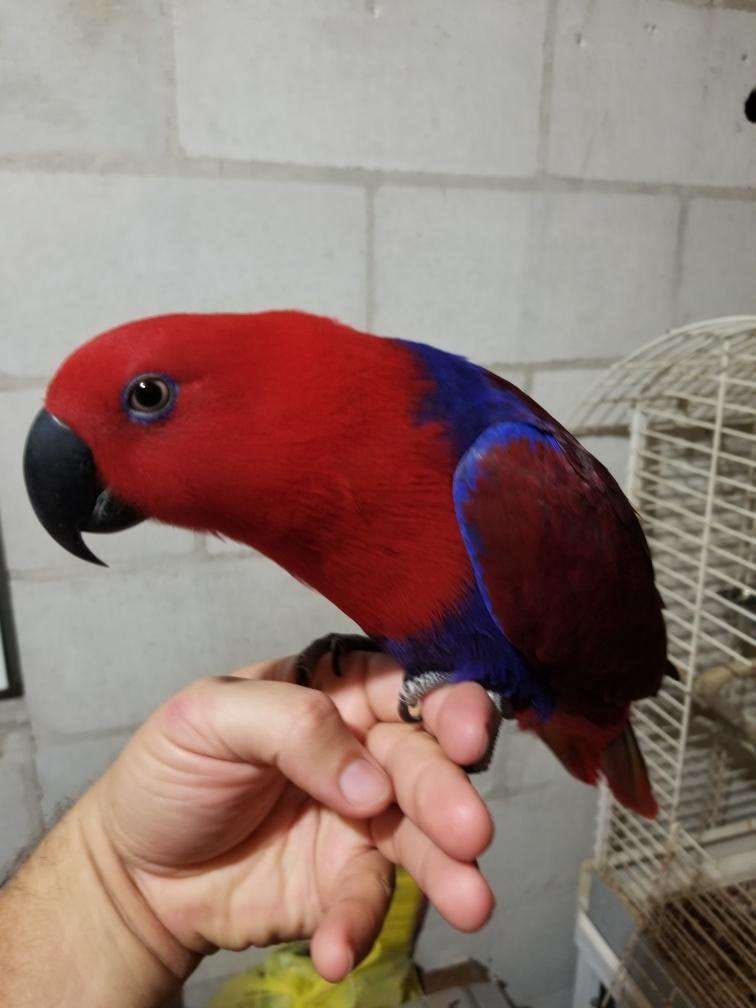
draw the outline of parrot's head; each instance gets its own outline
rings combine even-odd
[[[38,518],[54,539],[77,557],[100,563],[82,539],[81,532],[116,532],[149,517],[191,529],[222,532],[239,539],[244,518],[258,497],[261,508],[274,507],[282,486],[281,469],[287,465],[287,445],[303,445],[307,440],[306,417],[315,385],[322,391],[313,331],[328,321],[296,313],[272,312],[256,315],[171,315],[135,321],[101,334],[79,348],[63,363],[48,387],[45,404],[32,425],[25,448],[24,471],[29,496]]]

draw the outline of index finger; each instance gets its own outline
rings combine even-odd
[[[434,736],[449,759],[462,766],[471,766],[485,757],[498,726],[499,716],[489,696],[480,684],[473,682],[463,682],[439,687],[430,692],[422,702],[422,723],[427,732]],[[385,670],[383,675],[369,676],[369,666],[365,684],[367,700],[377,722],[392,723],[399,721],[398,706],[398,694],[403,674],[398,677]]]
[[[332,698],[344,720],[362,736],[369,728],[371,722],[395,723],[401,720],[398,713],[398,695],[405,672],[385,653],[352,652],[341,659],[343,675],[336,678],[328,654],[319,663],[315,683]],[[422,702],[423,727],[436,738],[449,759],[461,766],[473,765],[485,756],[498,725],[499,716],[485,690],[476,682],[464,682],[435,688]],[[235,673],[243,678],[292,680],[294,673],[294,658],[259,663]]]
[[[143,730],[153,727],[175,745],[194,754],[232,763],[274,767],[299,788],[340,814],[355,817],[374,815],[389,804],[393,796],[391,784],[385,772],[344,722],[331,699],[319,691],[287,682],[231,676],[203,680],[187,688],[169,700]],[[278,665],[269,671],[283,670]]]

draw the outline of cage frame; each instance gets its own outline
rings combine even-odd
[[[664,602],[671,654],[680,675],[679,682],[666,678],[658,696],[635,705],[633,719],[660,804],[660,819],[649,823],[618,805],[604,783],[600,788],[592,871],[619,896],[637,924],[635,939],[627,944],[617,976],[617,1000],[624,975],[625,1003],[636,1003],[639,988],[660,997],[656,967],[648,965],[650,947],[674,946],[670,964],[681,1000],[691,995],[702,1008],[751,1008],[756,962],[756,777],[748,760],[756,757],[756,605],[756,590],[748,582],[756,573],[756,318],[740,315],[706,320],[667,331],[610,368],[593,386],[567,423],[578,437],[624,434],[630,441],[625,490],[647,533]],[[697,820],[689,799],[700,797],[716,778],[723,792]],[[695,955],[709,968],[708,986],[713,986],[712,963],[720,970],[722,989],[712,997]],[[729,690],[737,697],[735,703],[720,703],[720,694]],[[714,653],[721,655],[720,667],[709,664]],[[675,1003],[668,990],[663,1003]],[[712,582],[728,586],[714,591]]]

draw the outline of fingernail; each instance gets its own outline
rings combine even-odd
[[[364,759],[358,759],[347,766],[341,775],[339,783],[342,794],[352,804],[365,806],[372,805],[387,797],[389,789],[387,777],[372,764]]]

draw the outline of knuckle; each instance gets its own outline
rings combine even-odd
[[[386,903],[390,900],[393,894],[395,885],[395,874],[393,869],[393,865],[388,865],[384,868],[375,868],[366,872],[366,883],[369,888],[375,892],[380,899]]]
[[[212,710],[213,700],[220,682],[224,682],[227,677],[212,677],[208,676],[195,681],[171,697],[164,706],[164,712],[167,720],[175,725],[183,725],[195,728],[207,720],[208,713]]]
[[[349,652],[342,656],[341,660],[345,675],[359,682],[365,682],[368,680],[372,665],[375,657],[374,653],[362,650],[358,650]]]
[[[225,677],[214,677],[208,676],[200,679],[188,686],[185,692],[190,701],[194,706],[196,710],[200,711],[211,705],[220,685],[224,682],[227,681]]]
[[[306,696],[300,699],[297,720],[297,727],[299,731],[311,735],[318,735],[325,729],[330,729],[338,717],[337,710],[332,700],[325,694],[313,689],[309,689]]]

